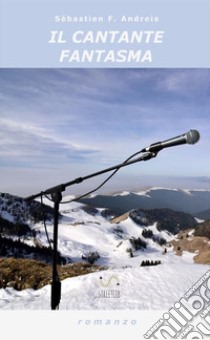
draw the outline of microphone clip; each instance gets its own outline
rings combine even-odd
[[[157,156],[158,152],[159,151],[154,152],[153,150],[153,152],[149,151],[147,152],[141,156],[141,159],[144,161],[150,160],[151,158],[155,158]],[[144,152],[146,151],[143,151],[144,149],[141,151]]]

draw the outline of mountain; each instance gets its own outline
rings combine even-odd
[[[98,195],[86,198],[80,201],[84,203],[94,207],[98,207],[110,209],[115,211],[119,214],[122,214],[130,210],[135,209],[157,209],[166,208],[191,214],[194,216],[200,211],[204,211],[210,208],[210,191],[198,190],[182,190],[174,189],[156,188],[152,188],[142,192],[125,192],[113,195]]]
[[[199,260],[199,265],[194,262],[195,253],[186,250],[178,257],[172,243],[177,238],[176,231],[182,228],[196,228],[195,219],[187,214],[166,209],[153,209],[149,211],[141,209],[127,211],[125,215],[116,217],[114,213],[102,207],[98,208],[77,202],[72,202],[60,206],[60,216],[58,228],[58,246],[59,254],[63,261],[59,267],[59,273],[62,283],[60,309],[69,309],[74,310],[89,309],[159,309],[170,308],[177,299],[183,295],[207,270],[206,261]],[[49,241],[52,246],[53,232],[53,203],[44,198],[44,208],[38,201],[32,202],[40,212],[35,221],[28,204],[22,199],[3,193],[0,207],[1,215],[4,219],[0,238],[0,249],[1,253],[0,262],[0,309],[50,309],[51,279],[52,258],[50,256]],[[16,202],[19,202],[19,210],[23,212],[18,221],[29,228],[25,233],[20,235],[20,229],[15,230],[16,218],[13,214]],[[42,211],[45,207],[48,218],[44,226]],[[12,223],[6,226],[4,221]],[[176,287],[173,283],[176,276]]]
[[[175,239],[170,241],[170,243],[173,247],[174,250],[177,255],[182,255],[184,251],[190,252],[194,254],[194,262],[197,263],[210,264],[210,220],[198,224],[193,228],[186,229],[181,231],[177,234]]]
[[[60,206],[60,217],[61,231],[71,227],[72,238],[75,232],[79,240],[74,244],[74,240],[60,241],[61,249],[59,253],[59,259],[60,263],[64,263],[77,262],[83,260],[90,263],[98,262],[101,265],[106,265],[112,262],[115,255],[113,251],[117,253],[120,249],[129,250],[133,254],[138,250],[160,246],[166,245],[167,241],[182,230],[188,228],[194,228],[197,224],[197,220],[189,214],[168,209],[135,209],[128,211],[122,216],[117,217],[113,211],[106,208],[95,208],[83,203],[74,202],[66,204]],[[38,201],[27,202],[22,198],[2,193],[0,196],[0,252],[1,256],[8,257],[30,258],[47,263],[51,263],[53,231],[53,203],[45,199],[43,205]],[[108,242],[115,244],[116,249],[111,251],[108,256],[109,260],[105,260],[103,253],[105,254],[104,245]],[[97,235],[105,240],[100,246],[96,240]],[[88,246],[90,235],[96,244],[92,246],[92,240]],[[73,254],[70,246],[78,248]],[[85,242],[80,242],[80,236],[83,241]],[[68,246],[64,245],[66,241]],[[45,219],[45,226],[43,223]]]

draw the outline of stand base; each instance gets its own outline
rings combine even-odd
[[[58,236],[58,231],[59,211],[59,204],[62,200],[62,196],[61,192],[57,191],[59,192],[52,193],[51,197],[54,202],[54,229],[53,250],[53,259],[52,280],[52,287],[51,294],[52,292],[51,299],[51,309],[56,310],[54,309],[58,309],[61,297],[61,283],[59,279],[58,270],[57,272],[58,254],[57,246]]]
[[[61,283],[58,278],[57,280],[52,283],[51,296],[52,297],[51,302],[51,309],[54,310],[58,309],[59,303],[60,303],[61,295]]]

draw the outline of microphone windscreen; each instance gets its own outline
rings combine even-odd
[[[200,135],[198,131],[196,130],[190,130],[187,134],[187,143],[190,144],[194,144],[198,142],[200,138]]]

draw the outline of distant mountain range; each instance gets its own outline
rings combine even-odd
[[[210,191],[198,190],[180,190],[160,188],[152,188],[148,190],[140,192],[125,192],[113,195],[98,195],[86,198],[79,201],[94,207],[106,208],[114,211],[121,214],[134,209],[159,209],[166,208],[171,209],[177,211],[188,213],[196,217],[203,219],[210,219]]]

